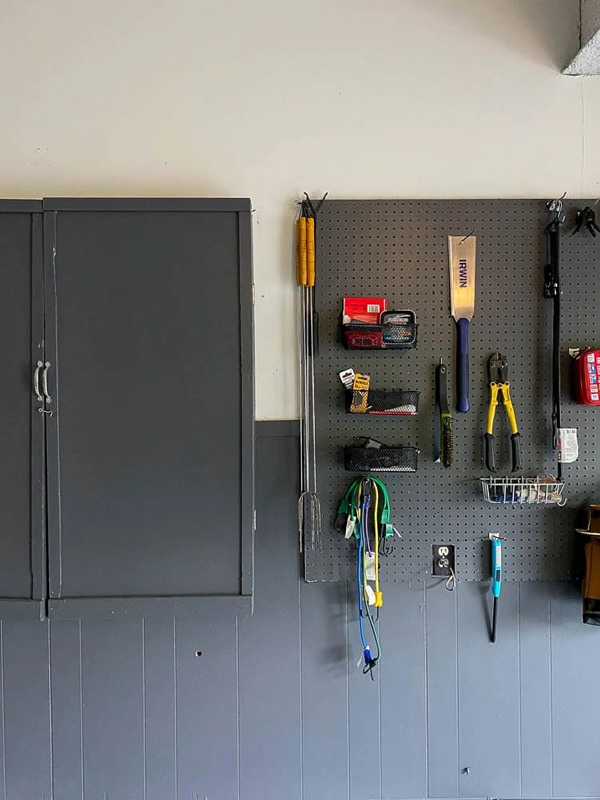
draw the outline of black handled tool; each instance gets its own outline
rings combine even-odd
[[[452,417],[449,410],[447,388],[447,367],[440,358],[440,363],[436,368],[436,413],[437,417],[435,431],[435,462],[441,462],[445,468],[449,468],[453,460],[453,436]]]

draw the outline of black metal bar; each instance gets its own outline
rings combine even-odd
[[[545,271],[544,297],[553,300],[552,366],[552,449],[557,454],[558,444],[558,431],[562,427],[561,412],[561,370],[560,358],[561,300],[560,265],[560,232],[562,223],[561,214],[561,206],[559,205],[555,212],[551,206],[553,217],[546,229],[547,263]],[[557,460],[557,480],[562,480],[562,463]]]

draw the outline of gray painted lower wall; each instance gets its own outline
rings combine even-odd
[[[381,628],[384,656],[374,684],[356,668],[360,653],[353,593],[338,584],[304,584],[299,578],[296,525],[297,444],[289,426],[258,427],[257,474],[256,604],[253,618],[162,620],[62,620],[47,624],[5,620],[1,625],[0,800],[336,800],[478,797],[584,798],[600,796],[600,694],[595,677],[600,658],[600,631],[580,624],[580,599],[570,586],[547,584],[507,584],[503,591],[498,644],[490,646],[486,630],[487,586],[463,584],[451,595],[442,586],[396,585],[386,586]]]

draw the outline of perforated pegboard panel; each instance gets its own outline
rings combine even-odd
[[[425,579],[431,572],[432,543],[454,543],[459,580],[481,580],[489,576],[488,532],[504,535],[505,578],[518,580],[561,580],[570,577],[576,507],[594,497],[600,464],[596,459],[600,437],[600,409],[577,406],[570,398],[568,383],[568,348],[578,346],[600,346],[600,240],[583,233],[571,237],[576,209],[588,201],[573,201],[565,205],[567,217],[562,246],[563,322],[563,426],[579,428],[580,461],[564,467],[566,507],[497,506],[484,502],[478,478],[487,474],[482,463],[482,441],[488,404],[487,359],[497,349],[509,357],[511,389],[522,439],[523,475],[555,474],[555,463],[550,448],[550,348],[552,301],[543,299],[545,202],[537,200],[386,201],[325,201],[319,216],[316,301],[320,317],[320,353],[316,361],[318,481],[324,526],[324,550],[305,552],[306,580],[335,580],[347,577],[355,564],[355,551],[333,527],[338,501],[355,475],[343,469],[343,446],[366,434],[385,443],[413,445],[421,449],[417,474],[378,473],[389,488],[393,520],[404,538],[382,562],[382,576],[388,581]],[[476,303],[470,338],[470,414],[458,414],[454,407],[454,323],[449,313],[448,235],[465,235],[474,230],[477,237]],[[419,325],[418,348],[411,351],[345,351],[341,342],[340,319],[343,296],[386,296],[389,309],[414,309]],[[348,366],[371,375],[372,388],[421,390],[419,413],[416,417],[377,417],[346,414],[339,372]],[[432,460],[435,388],[434,369],[441,356],[450,367],[450,396],[454,422],[454,464],[448,471]],[[496,421],[499,474],[509,473],[508,428],[505,412],[499,408]]]

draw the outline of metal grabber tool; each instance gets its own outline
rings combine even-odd
[[[296,225],[296,280],[300,295],[300,381],[301,419],[301,491],[298,503],[298,517],[300,548],[320,549],[322,542],[322,524],[320,503],[317,491],[315,400],[315,382],[314,359],[318,349],[318,316],[315,310],[314,293],[316,266],[316,216],[323,201],[314,205],[307,194],[306,199],[300,203],[301,209]]]
[[[490,392],[490,401],[488,411],[487,426],[484,438],[485,446],[485,461],[487,469],[493,473],[497,472],[495,450],[494,425],[496,410],[499,404],[504,406],[508,418],[511,431],[512,473],[521,470],[520,434],[518,430],[516,417],[510,394],[510,384],[508,380],[508,358],[497,352],[490,357],[488,364],[488,368]]]

